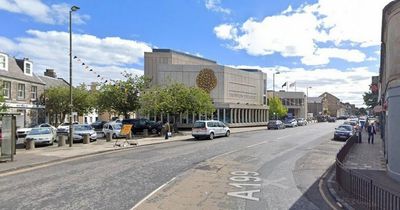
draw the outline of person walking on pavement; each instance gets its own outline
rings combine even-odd
[[[165,138],[166,140],[169,139],[169,134],[170,136],[171,129],[170,125],[168,121],[166,121],[165,125],[164,123],[165,133]]]
[[[356,130],[358,138],[358,143],[362,143],[362,128],[358,123],[356,126]]]
[[[372,140],[371,143],[374,144],[374,136],[376,133],[376,129],[374,123],[370,123],[372,124],[369,124],[367,128],[368,136],[368,145],[370,142],[370,140]]]

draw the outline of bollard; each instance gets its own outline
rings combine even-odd
[[[132,139],[132,131],[130,132],[126,135],[126,138],[127,140]]]
[[[144,137],[148,137],[149,133],[148,135],[148,129],[144,129],[143,131],[143,135]]]
[[[89,134],[84,134],[83,137],[83,144],[89,144],[90,142]]]
[[[111,132],[107,132],[106,135],[106,142],[111,142],[112,137]]]
[[[26,150],[31,150],[35,149],[35,141],[33,140],[26,140]]]
[[[59,135],[58,138],[57,143],[58,141],[58,147],[65,146],[66,142],[65,136],[63,135]]]

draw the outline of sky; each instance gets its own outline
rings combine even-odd
[[[370,89],[371,77],[379,74],[382,9],[391,0],[235,0],[120,0],[116,1],[102,0],[69,1],[65,0],[0,0],[0,51],[19,58],[29,58],[34,64],[33,71],[40,76],[47,68],[55,69],[58,76],[69,80],[69,11],[73,4],[81,8],[72,14],[73,48],[73,56],[77,56],[73,63],[73,84],[99,82],[108,79],[119,79],[123,70],[142,76],[144,67],[144,52],[150,52],[152,48],[167,48],[217,61],[218,64],[241,68],[256,68],[268,73],[268,89],[273,89],[272,78],[273,73],[278,72],[275,76],[275,89],[280,90],[285,82],[296,85],[296,90],[305,92],[308,86],[309,97],[318,96],[324,92],[332,93],[344,102],[349,102],[364,107],[362,94]],[[288,89],[294,92],[294,86]]]

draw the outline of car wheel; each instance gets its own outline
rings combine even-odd
[[[114,133],[112,136],[113,139],[116,139],[117,137],[118,136]]]
[[[212,140],[214,139],[214,133],[212,131],[209,136],[209,139]]]
[[[158,132],[156,128],[153,128],[151,131],[152,134],[157,134]]]
[[[197,137],[193,137],[197,140],[201,139],[200,138],[200,137],[195,136]]]
[[[227,131],[225,135],[227,137],[231,136],[230,135],[230,131]]]

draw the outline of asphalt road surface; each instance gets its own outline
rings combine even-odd
[[[306,126],[281,130],[270,130],[233,134],[228,138],[217,138],[213,140],[190,140],[140,147],[129,150],[83,158],[21,173],[0,177],[0,209],[133,209],[203,209],[331,209],[318,192],[318,178],[332,165],[336,153],[343,143],[331,141],[334,129],[339,123],[319,123]]]

